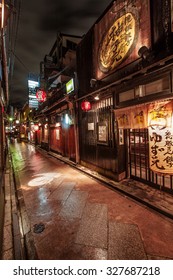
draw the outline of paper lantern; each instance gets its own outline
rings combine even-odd
[[[36,93],[36,98],[37,98],[39,102],[44,102],[46,99],[46,92],[42,90],[38,90]]]
[[[81,106],[81,108],[82,110],[87,112],[87,111],[91,110],[91,103],[90,102],[85,100],[86,101],[82,101]]]

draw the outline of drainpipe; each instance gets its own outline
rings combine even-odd
[[[75,142],[76,158],[76,163],[78,164],[80,162],[79,149],[79,139],[78,124],[78,117],[77,113],[78,111],[76,107],[77,105],[78,107],[78,103],[73,102],[74,118],[74,126]]]
[[[74,118],[74,127],[75,141],[76,157],[76,162],[78,165],[80,161],[79,144],[79,131],[78,126],[79,122],[78,117],[78,102],[73,102]],[[76,96],[76,100],[78,97],[77,95],[78,91],[78,81],[77,74],[78,73],[74,72],[75,78],[75,86]]]
[[[5,2],[6,1],[2,0],[0,4],[1,14],[1,34],[0,32],[1,40],[1,49],[2,61],[3,73],[5,88],[4,92],[5,96],[6,105],[8,105],[9,99],[9,90],[8,75],[7,58],[6,52],[5,37],[5,32],[4,32],[6,28],[7,24],[7,20],[8,20],[10,14],[9,7]]]
[[[5,83],[5,88],[4,93],[5,95],[6,105],[8,105],[9,99],[9,90],[8,75],[7,59],[6,51],[5,40],[4,33],[4,29],[2,29],[1,32],[1,36],[2,36],[1,40],[2,44],[2,63]]]

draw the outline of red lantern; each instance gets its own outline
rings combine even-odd
[[[91,103],[90,102],[85,100],[85,102],[84,100],[81,104],[81,108],[82,110],[87,112],[87,111],[91,110]]]
[[[37,98],[39,102],[44,102],[46,99],[46,92],[42,90],[38,90],[36,93],[36,98]]]

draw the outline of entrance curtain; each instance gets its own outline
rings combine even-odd
[[[157,126],[161,128],[170,127],[172,127],[172,107],[173,103],[172,100],[169,100],[165,101],[159,101],[148,105],[148,127],[153,127]]]
[[[114,111],[116,119],[118,123],[118,127],[120,128],[127,129],[129,128],[134,129],[139,129],[146,128],[147,126],[147,105],[145,104],[143,105],[138,105],[127,108],[119,109]]]
[[[131,106],[131,107],[114,110],[115,117],[118,123],[118,127],[121,128],[126,129],[130,128],[133,129],[141,129],[146,128],[152,126],[156,126],[171,127],[172,125],[173,100],[160,100],[162,101],[158,101],[146,104]]]

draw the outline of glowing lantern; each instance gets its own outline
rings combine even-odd
[[[87,112],[87,111],[91,110],[91,103],[90,102],[85,100],[85,102],[84,100],[81,104],[81,108],[82,110]]]
[[[38,131],[39,130],[39,126],[38,125],[34,125],[34,131]]]
[[[38,90],[36,93],[36,98],[37,98],[39,102],[44,102],[46,99],[46,92],[42,90]]]

